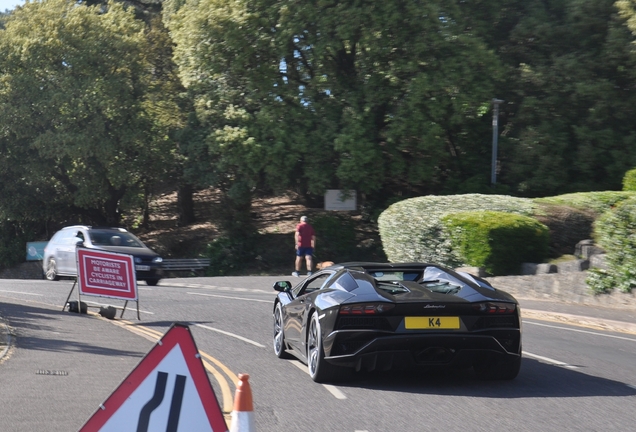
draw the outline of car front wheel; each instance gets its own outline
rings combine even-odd
[[[59,280],[59,275],[58,277],[55,259],[52,258],[48,260],[47,269],[45,275],[46,279],[50,281],[55,281]]]
[[[159,282],[159,279],[148,279],[150,280],[146,280],[146,284],[149,286],[157,286]]]
[[[281,304],[277,303],[274,313],[273,334],[273,339],[274,353],[278,358],[285,359],[290,357],[285,349],[284,328],[284,324]]]

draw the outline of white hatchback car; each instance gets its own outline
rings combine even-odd
[[[63,228],[55,234],[45,247],[43,259],[43,271],[47,280],[58,280],[61,276],[70,277],[77,277],[76,247],[80,246],[92,249],[132,255],[134,259],[137,280],[143,280],[149,285],[156,286],[163,274],[161,266],[162,258],[131,233],[122,228],[106,228],[76,225]]]

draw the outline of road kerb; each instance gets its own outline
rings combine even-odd
[[[607,331],[636,335],[636,324],[627,322],[596,318],[557,312],[550,312],[523,308],[521,311],[522,318],[533,319],[566,324],[593,329]]]

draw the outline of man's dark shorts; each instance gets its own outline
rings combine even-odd
[[[296,255],[299,256],[312,256],[313,254],[313,248],[311,247],[298,247],[296,250]]]

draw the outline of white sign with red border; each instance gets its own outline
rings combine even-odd
[[[181,324],[174,324],[130,374],[99,408],[80,430],[80,432],[142,432],[155,431],[178,432],[194,432],[201,431],[224,432],[228,430],[224,417],[188,326]]]
[[[115,298],[124,300],[137,301],[138,298],[134,259],[131,255],[94,250],[78,247],[76,256],[77,260],[79,293],[85,295]]]

